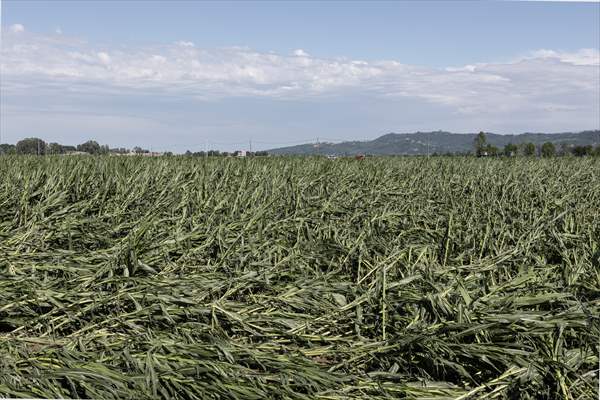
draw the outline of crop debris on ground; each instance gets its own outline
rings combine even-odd
[[[368,158],[363,161],[308,158],[218,159],[115,157],[0,157],[0,397],[124,399],[336,399],[359,398],[456,399],[597,399],[600,325],[600,161],[591,159]]]

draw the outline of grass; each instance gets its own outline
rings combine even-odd
[[[591,159],[503,160],[460,158],[376,158],[363,161],[295,158],[243,159],[24,157],[0,157],[0,396],[16,397],[124,399],[404,398],[419,399],[597,399],[600,323],[600,161]]]

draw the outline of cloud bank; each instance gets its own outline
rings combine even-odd
[[[502,62],[484,62],[470,65],[435,68],[406,64],[399,60],[364,61],[345,58],[318,58],[303,49],[292,50],[287,54],[259,52],[247,47],[201,48],[188,40],[140,47],[114,47],[96,44],[61,33],[43,35],[31,33],[22,25],[18,24],[3,29],[0,63],[1,82],[4,101],[10,103],[11,98],[41,92],[65,96],[75,93],[114,96],[134,95],[208,102],[239,98],[254,98],[281,101],[324,102],[350,98],[359,98],[379,104],[387,102],[411,101],[443,108],[448,114],[479,124],[518,116],[525,126],[541,126],[538,121],[559,119],[563,128],[572,120],[575,126],[598,128],[600,124],[600,53],[597,49],[581,49],[574,51],[562,51],[555,49],[537,49]]]

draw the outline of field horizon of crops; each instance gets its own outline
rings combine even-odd
[[[600,162],[596,159],[373,158],[362,161],[309,158],[219,159],[116,157],[32,157],[0,156],[0,397],[131,399],[178,398],[182,399],[355,398],[468,399],[474,398],[597,399],[600,325]]]

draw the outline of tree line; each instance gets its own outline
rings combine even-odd
[[[76,146],[59,144],[54,142],[48,143],[39,138],[33,137],[21,140],[14,145],[10,144],[0,144],[0,154],[40,155],[54,155],[67,154],[79,152],[94,155],[121,154],[126,154],[133,153],[142,155],[150,153],[150,151],[137,146],[132,149],[124,148],[110,148],[106,145],[101,145],[97,142],[93,140],[89,140]],[[199,157],[212,156],[210,157],[227,156],[235,156],[240,154],[240,152],[221,152],[217,150],[194,152],[188,150],[185,154],[186,156]],[[258,151],[256,152],[246,152],[245,154],[251,156],[265,156],[269,154],[265,151]],[[170,152],[160,153],[168,156],[173,154]]]
[[[476,137],[474,141],[474,148],[476,157],[495,156],[508,156],[508,157],[520,155],[527,156],[553,157],[559,155],[590,156],[600,156],[600,144],[594,148],[592,145],[571,145],[567,143],[561,143],[558,149],[554,143],[550,142],[545,142],[538,146],[531,142],[517,144],[509,143],[505,145],[503,149],[494,146],[487,142],[487,138],[484,132],[480,132]]]
[[[571,155],[578,156],[600,156],[600,144],[595,147],[591,145],[573,145],[566,143],[561,143],[558,149],[553,142],[546,142],[538,146],[531,142],[518,144],[508,143],[501,149],[489,143],[484,132],[479,132],[474,141],[474,152],[477,157],[494,156],[505,156],[509,157],[518,155],[547,157]],[[151,152],[136,145],[133,149],[121,148],[110,148],[106,145],[101,145],[93,140],[89,140],[76,146],[64,145],[55,142],[47,143],[40,138],[32,137],[21,140],[14,145],[10,144],[0,144],[0,154],[46,155],[65,154],[80,152],[95,155],[118,154],[126,154],[133,153],[143,155]],[[214,150],[194,152],[187,150],[184,155],[190,157],[225,157],[242,155],[241,151],[230,152]],[[268,156],[268,151],[244,152],[246,156]],[[163,155],[173,155],[170,151]]]
[[[106,145],[101,145],[92,139],[75,146],[69,145],[63,145],[55,142],[47,143],[43,140],[35,137],[31,137],[18,141],[16,145],[8,144],[0,144],[0,154],[12,154],[35,155],[66,154],[76,152],[84,152],[89,154],[98,155],[114,153],[119,153],[123,154],[131,152],[125,148],[110,148]],[[142,152],[149,152],[138,148]]]

